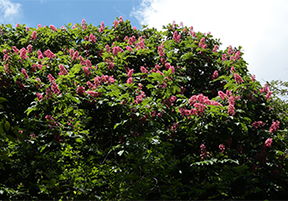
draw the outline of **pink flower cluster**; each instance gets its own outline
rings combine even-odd
[[[202,160],[203,158],[210,155],[210,153],[206,151],[206,147],[203,143],[201,146],[200,144],[200,149],[201,153],[200,156]]]
[[[141,66],[140,69],[142,73],[147,73],[148,75],[149,71],[143,66]]]
[[[85,87],[79,86],[78,86],[76,90],[76,93],[80,95],[81,96],[83,96],[85,92]]]
[[[89,37],[89,41],[92,42],[96,43],[96,37],[91,33]]]
[[[235,73],[234,76],[234,78],[237,84],[241,82],[243,83],[244,82],[242,78],[241,78],[239,74]]]
[[[271,93],[270,88],[268,84],[265,84],[263,88],[261,89],[260,90],[261,95],[262,93],[266,93],[265,99],[270,99],[272,94],[272,91]]]
[[[163,57],[165,54],[163,50],[163,45],[162,45],[158,47],[159,56]]]
[[[39,60],[40,60],[44,58],[44,57],[41,51],[39,50],[37,51],[38,59]]]
[[[25,69],[23,68],[22,67],[21,72],[27,80],[29,77]]]
[[[256,121],[252,123],[252,127],[256,128],[256,129],[260,126],[264,126],[265,124],[261,121]]]
[[[219,71],[215,70],[212,76],[212,80],[219,78],[218,77],[218,72]]]
[[[55,57],[56,57],[54,53],[48,49],[48,51],[47,49],[44,53],[44,55],[50,59],[54,58]]]
[[[54,31],[55,32],[57,32],[57,28],[53,25],[50,25],[50,29]]]
[[[59,75],[67,75],[68,73],[64,66],[61,64],[60,63],[59,68],[60,70]]]
[[[26,55],[27,52],[25,48],[21,48],[20,53],[20,58],[23,59],[25,59],[29,57]]]
[[[139,40],[139,41],[140,42],[136,43],[136,46],[137,50],[144,49],[145,49],[145,39],[143,39],[140,35]]]
[[[220,103],[212,100],[209,100],[208,97],[207,97],[202,94],[197,95],[199,96],[194,95],[189,99],[189,103],[190,107],[192,105],[195,107],[190,110],[182,108],[183,107],[179,108],[180,115],[181,114],[184,116],[198,115],[202,115],[207,107],[207,105],[215,105],[222,106]]]
[[[123,49],[118,46],[114,46],[113,48],[112,46],[112,54],[116,56],[118,55],[118,52],[121,52],[122,54],[123,50]]]
[[[208,48],[207,47],[207,45],[205,43],[205,39],[206,38],[202,37],[199,44],[198,43],[198,47],[202,48],[201,47],[204,49]]]
[[[174,40],[179,43],[181,39],[181,35],[179,33],[179,36],[176,30],[173,35],[173,40]]]
[[[265,146],[271,148],[272,142],[272,138],[268,138],[265,142]]]
[[[54,94],[60,95],[58,94],[60,94],[60,90],[55,82],[53,82],[51,88]]]
[[[225,145],[221,144],[220,143],[219,148],[222,152],[223,154],[225,150]]]
[[[272,133],[274,133],[278,128],[279,130],[279,125],[280,123],[277,119],[275,123],[274,121],[270,127],[269,131]]]
[[[35,31],[33,31],[30,39],[33,40],[35,40],[36,42],[37,38],[37,32]]]
[[[215,45],[212,51],[216,53],[218,49],[218,45]]]
[[[86,93],[93,97],[97,98],[97,97],[101,96],[101,93],[100,92],[90,91],[86,91]]]

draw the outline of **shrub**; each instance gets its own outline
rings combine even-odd
[[[63,200],[82,199],[188,199],[274,199],[287,197],[286,134],[287,119],[271,108],[273,101],[268,84],[263,87],[248,73],[247,64],[242,57],[241,47],[237,48],[228,47],[224,50],[219,49],[221,43],[209,33],[194,32],[192,27],[181,27],[176,24],[169,24],[161,31],[145,26],[140,30],[132,28],[129,21],[124,21],[121,17],[116,19],[111,28],[102,24],[97,27],[85,22],[60,28],[51,27],[26,28],[24,24],[14,28],[10,25],[1,25],[0,52],[0,88],[2,104],[0,129],[1,137],[1,176],[0,195],[5,199],[59,199]]]

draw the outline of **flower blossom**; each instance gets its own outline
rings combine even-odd
[[[91,33],[89,37],[89,41],[92,42],[96,43],[96,37]]]
[[[44,55],[50,59],[54,58],[55,57],[56,57],[54,53],[48,49],[48,51],[47,49],[44,53]]]
[[[256,121],[252,123],[252,127],[255,127],[257,129],[259,126],[264,125],[262,121]]]
[[[131,84],[133,82],[133,78],[131,77],[129,77],[126,82],[127,84]]]
[[[67,75],[68,73],[64,66],[61,64],[60,63],[59,68],[60,70],[59,75]]]
[[[280,122],[278,120],[275,122],[273,122],[269,130],[271,133],[274,133],[279,127]]]
[[[29,78],[27,73],[25,69],[23,68],[22,67],[21,71],[25,78],[28,79]]]
[[[212,76],[212,80],[219,78],[218,77],[218,72],[219,71],[215,70]]]
[[[57,28],[53,25],[50,25],[50,29],[54,31],[55,32],[57,32]]]
[[[21,48],[20,53],[20,57],[21,59],[25,59],[29,56],[26,55],[26,51],[27,52],[25,48]]]
[[[239,74],[235,73],[234,75],[234,79],[235,79],[237,84],[241,82],[243,83],[244,82],[242,78],[241,78]]]
[[[265,142],[265,146],[271,148],[272,142],[272,138],[268,138]]]
[[[219,148],[222,152],[223,154],[225,150],[225,145],[221,144],[220,143]]]
[[[85,87],[80,86],[76,89],[76,93],[80,95],[81,96],[83,96],[85,92]]]
[[[32,39],[36,41],[37,39],[37,33],[38,32],[34,31],[33,32],[30,39],[32,40]]]

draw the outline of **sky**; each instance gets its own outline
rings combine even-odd
[[[125,20],[129,20],[134,28],[134,26],[140,29],[142,25],[147,25],[161,30],[163,25],[171,24],[174,20],[178,23],[183,22],[186,27],[194,26],[194,31],[206,33],[210,32],[215,38],[219,38],[223,44],[219,49],[224,49],[230,45],[234,47],[242,46],[243,56],[248,63],[248,68],[251,74],[255,74],[257,79],[263,84],[267,81],[280,79],[287,82],[288,69],[288,0],[207,0],[203,1],[195,0],[0,0],[0,23],[16,25],[16,23],[25,24],[29,27],[37,27],[38,24],[45,25],[52,25],[59,27],[66,25],[70,22],[73,24],[78,23],[85,19],[87,23],[97,26],[103,21],[105,25],[111,27],[114,20],[118,17],[122,16]]]

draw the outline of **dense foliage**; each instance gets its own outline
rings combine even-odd
[[[268,199],[288,198],[287,187],[288,178],[286,154],[286,137],[287,117],[273,108],[274,103],[268,84],[263,87],[248,73],[247,64],[242,57],[241,47],[237,48],[228,47],[224,51],[219,49],[221,43],[209,33],[194,32],[192,27],[174,24],[168,24],[162,32],[145,26],[140,30],[132,28],[129,21],[124,21],[120,16],[110,28],[102,23],[98,27],[86,23],[84,19],[81,24],[71,24],[57,29],[53,25],[28,29],[23,25],[18,25],[14,28],[10,25],[2,25],[0,31],[0,100],[1,104],[0,121],[0,178],[0,197],[4,199],[59,199],[63,200],[82,199],[115,199],[119,200],[136,199]]]

